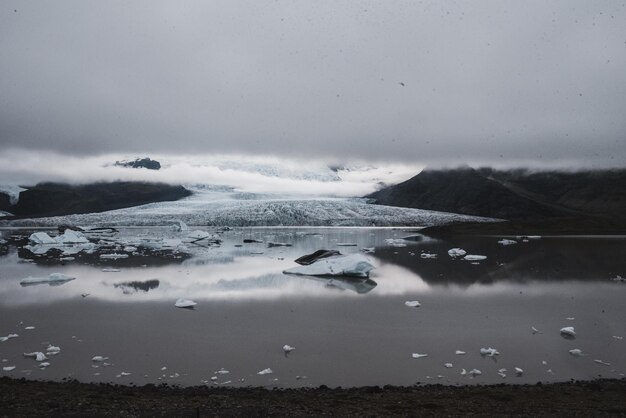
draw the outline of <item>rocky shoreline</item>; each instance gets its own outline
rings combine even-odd
[[[601,380],[529,385],[454,386],[432,385],[419,385],[408,387],[383,386],[348,388],[328,388],[270,389],[258,387],[240,388],[220,388],[203,386],[187,387],[145,385],[140,387],[108,384],[91,384],[74,381],[55,382],[35,381],[2,377],[0,381],[0,416],[126,416],[130,417],[151,416],[247,416],[504,416],[626,416],[626,380]]]

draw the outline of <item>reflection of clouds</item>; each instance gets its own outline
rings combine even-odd
[[[372,277],[378,284],[377,288],[372,293],[380,296],[399,295],[410,293],[424,293],[430,291],[430,286],[422,280],[420,276],[403,267],[387,263],[382,263],[377,269]]]

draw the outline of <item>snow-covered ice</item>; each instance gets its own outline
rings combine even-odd
[[[182,298],[180,298],[175,302],[175,306],[179,308],[191,308],[197,305],[198,304],[194,301],[189,299]]]
[[[318,276],[340,276],[363,277],[368,277],[370,271],[375,268],[368,258],[361,254],[355,254],[334,256],[320,259],[310,265],[300,266],[282,271],[286,274]]]

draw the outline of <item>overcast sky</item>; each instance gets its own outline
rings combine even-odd
[[[501,164],[533,161],[561,165],[626,166],[626,8],[623,1],[501,1],[243,1],[4,1],[0,5],[0,151],[15,148],[94,156],[106,153],[168,154],[227,153],[393,161],[432,163],[492,162]]]

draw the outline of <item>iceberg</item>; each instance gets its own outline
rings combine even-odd
[[[517,241],[508,239],[503,239],[499,241],[498,240],[498,244],[502,245],[504,246],[517,244]]]
[[[90,241],[80,232],[74,231],[70,229],[66,229],[64,233],[55,238],[56,243],[63,245],[74,244],[86,244]]]
[[[288,345],[284,345],[283,348],[284,353],[287,354],[296,349],[295,348],[295,347]]]
[[[175,306],[179,308],[192,308],[198,304],[194,301],[189,299],[180,298],[175,302]]]
[[[418,359],[423,357],[427,357],[428,355],[429,354],[412,353],[412,355],[411,355],[413,359]]]
[[[26,357],[30,357],[35,358],[36,361],[41,362],[48,359],[47,358],[42,352],[32,352],[30,353],[23,353],[23,356]]]
[[[560,333],[564,336],[575,337],[576,335],[576,333],[574,327],[564,327],[560,329]]]
[[[16,334],[9,334],[9,335],[1,337],[0,338],[0,342],[4,342],[9,340],[9,339],[18,337],[20,335]]]
[[[490,347],[488,348],[481,348],[480,350],[480,354],[484,356],[486,355],[487,356],[491,357],[501,354],[495,349]]]
[[[453,248],[449,250],[448,251],[449,256],[450,256],[454,258],[458,257],[462,257],[466,255],[467,253],[466,251],[460,248]]]
[[[43,278],[29,277],[24,279],[20,281],[20,286],[26,286],[42,284],[48,284],[54,286],[61,285],[69,281],[75,280],[75,278],[59,273],[51,273],[48,278]]]
[[[487,259],[487,256],[481,255],[475,255],[467,254],[463,259],[467,261],[481,261]]]
[[[581,349],[573,349],[569,350],[569,353],[574,356],[579,357],[583,356],[584,355]]]
[[[375,268],[370,262],[368,258],[361,254],[352,254],[348,255],[343,255],[333,256],[321,259],[309,265],[299,266],[283,271],[284,274],[304,275],[313,276],[339,276],[362,277],[368,277],[371,270]]]
[[[257,374],[260,375],[272,374],[273,372],[271,368],[267,368],[258,372]]]
[[[410,307],[419,307],[422,305],[417,301],[406,301],[405,304],[405,306]]]
[[[37,232],[30,235],[29,240],[32,244],[38,245],[36,244],[43,245],[57,244],[57,241],[44,232]]]

